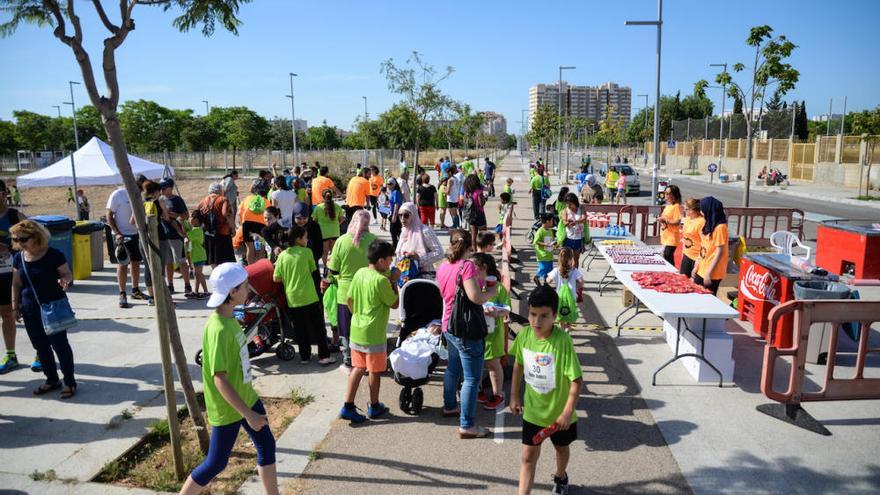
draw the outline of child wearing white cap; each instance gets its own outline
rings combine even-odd
[[[275,454],[275,440],[269,427],[265,409],[251,383],[252,379],[246,338],[240,326],[233,316],[233,308],[245,302],[249,292],[247,271],[240,265],[228,262],[219,265],[211,272],[210,280],[213,291],[207,303],[207,307],[216,308],[207,321],[203,334],[202,374],[207,415],[212,428],[209,450],[205,460],[195,468],[181,489],[180,494],[199,494],[209,482],[224,470],[241,427],[245,429],[256,447],[258,470],[266,494],[278,494]]]

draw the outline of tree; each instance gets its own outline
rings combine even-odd
[[[233,170],[236,166],[236,150],[251,150],[264,145],[269,141],[269,124],[266,119],[247,107],[239,106],[237,107],[212,107],[206,118],[209,124],[217,130],[218,134],[217,145],[226,148],[231,148],[233,152]]]
[[[732,113],[735,114],[743,114],[743,100],[737,95],[738,96],[734,96],[734,101]]]
[[[186,126],[182,129],[180,138],[184,146],[192,151],[207,151],[217,143],[219,139],[219,132],[206,117],[198,116],[191,119]]]
[[[133,13],[140,0],[119,0],[119,24],[114,24],[100,0],[93,0],[92,4],[103,26],[110,33],[104,40],[100,67],[106,87],[105,95],[99,92],[91,57],[83,45],[84,33],[80,18],[75,9],[76,2],[69,0],[63,9],[56,0],[0,0],[0,11],[9,16],[0,26],[0,36],[11,36],[21,24],[26,23],[52,27],[52,33],[60,42],[70,48],[81,70],[84,87],[91,102],[99,112],[127,193],[132,204],[139,204],[141,199],[128,159],[127,151],[117,112],[120,95],[117,70],[116,51],[135,27]],[[175,312],[166,285],[158,282],[155,286],[157,316],[164,357],[168,348],[164,335],[170,340],[170,346],[175,356],[178,374],[190,414],[197,428],[199,441],[203,452],[207,450],[208,436],[205,423],[194,394],[186,358],[180,341]],[[236,35],[240,22],[236,16],[240,5],[251,0],[148,0],[147,4],[162,6],[166,12],[173,8],[179,14],[172,23],[178,29],[184,32],[199,26],[204,35],[211,36],[217,23]],[[133,212],[144,252],[150,249],[145,210],[136,207]],[[177,425],[172,383],[166,383],[166,400],[173,442]],[[163,281],[163,268],[154,263],[149,264],[153,280]],[[183,474],[179,443],[174,453],[176,473],[180,479]],[[170,378],[170,370],[165,369],[164,378]]]
[[[714,105],[711,100],[707,98],[705,90],[709,84],[704,80],[695,83],[693,93],[684,98],[681,102],[680,107],[682,118],[698,119],[702,119],[710,117],[713,111]]]
[[[12,122],[0,119],[0,155],[10,155],[16,153],[18,148],[15,136],[15,124]]]
[[[78,138],[80,143],[85,143],[93,137],[97,137],[103,141],[107,141],[107,136],[101,118],[99,111],[92,105],[86,105],[76,110]]]
[[[538,107],[537,112],[532,117],[531,127],[527,135],[527,139],[530,143],[535,144],[541,148],[544,152],[544,160],[547,161],[547,152],[550,145],[557,135],[558,117],[557,110],[552,104],[545,104]]]
[[[325,120],[321,126],[314,127],[310,127],[307,133],[312,143],[314,149],[334,149],[339,148],[341,143],[335,127],[329,127]]]
[[[774,91],[773,95],[772,95],[771,99],[766,102],[766,107],[768,111],[778,111],[783,109],[784,103],[781,96],[778,91]]]
[[[405,104],[399,103],[394,105],[387,111],[380,115],[377,124],[381,128],[381,132],[389,146],[402,151],[415,148],[417,139],[416,135],[419,131],[420,127],[418,122],[419,118],[415,111]],[[428,142],[427,127],[421,127],[422,133],[421,142]]]
[[[773,29],[767,25],[752,27],[746,41],[747,45],[755,49],[754,61],[751,67],[751,80],[746,80],[744,85],[734,81],[732,75],[725,70],[716,76],[716,82],[727,87],[729,95],[748,103],[748,106],[743,108],[747,133],[746,150],[746,163],[745,184],[743,194],[743,206],[749,206],[749,199],[751,176],[753,132],[753,123],[761,117],[763,110],[763,102],[767,89],[772,87],[781,97],[794,88],[799,78],[799,73],[786,61],[797,46],[782,35],[773,38]],[[733,67],[734,73],[740,73],[747,69],[743,63],[736,63]]]
[[[18,110],[13,112],[13,116],[16,120],[15,129],[15,139],[21,148],[30,151],[38,151],[46,149],[50,140],[48,133],[52,125],[52,118],[47,116],[28,111]]]
[[[799,106],[795,121],[795,134],[799,140],[803,141],[807,140],[809,132],[809,123],[806,112],[805,101],[802,101]]]
[[[412,111],[416,118],[414,122],[415,127],[412,131],[414,154],[414,170],[418,171],[420,146],[426,141],[427,119],[446,103],[446,99],[439,88],[439,84],[454,72],[453,66],[448,66],[439,73],[434,67],[426,64],[418,52],[414,51],[407,60],[405,67],[396,65],[393,59],[389,58],[381,64],[380,70],[386,77],[389,90],[403,97],[403,103]],[[413,173],[413,191],[417,188],[418,173]]]
[[[143,153],[176,149],[181,143],[180,135],[183,129],[192,118],[192,110],[171,110],[153,101],[140,99],[136,101],[127,101],[121,105],[118,115],[124,138],[129,148],[135,152]]]
[[[866,141],[868,148],[866,156],[866,161],[867,169],[865,183],[865,196],[870,197],[871,171],[876,144],[880,141],[880,105],[873,110],[869,111],[867,110],[852,114],[852,126],[853,132],[862,135],[862,139]]]
[[[292,150],[292,142],[293,130],[290,119],[276,118],[269,121],[269,139],[268,143],[271,148],[285,151]]]

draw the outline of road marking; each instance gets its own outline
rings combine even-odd
[[[495,427],[493,433],[494,438],[493,439],[496,444],[504,444],[504,438],[503,436],[505,432],[504,423],[504,416],[508,410],[506,402],[504,403],[502,409],[496,413],[495,423]]]
[[[623,331],[635,331],[656,332],[662,332],[664,327],[652,326],[625,326],[618,328]],[[617,329],[615,326],[614,329]]]
[[[819,223],[824,221],[833,220],[840,220],[843,218],[832,216],[815,213],[810,213],[808,212],[804,214],[804,220]]]

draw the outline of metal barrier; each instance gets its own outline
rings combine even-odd
[[[789,208],[725,207],[730,238],[744,236],[747,246],[770,247],[770,236],[776,231],[787,230],[797,234],[800,240],[804,240],[804,213],[801,209]],[[657,219],[662,211],[662,207],[646,205],[584,205],[587,211],[610,214],[611,223],[625,226],[629,232],[644,242],[650,244],[659,243],[660,227]]]
[[[780,403],[757,405],[759,411],[781,420],[823,435],[831,435],[829,431],[800,407],[801,402],[818,401],[880,399],[880,378],[864,378],[865,359],[869,353],[880,353],[880,348],[868,348],[868,342],[872,323],[880,321],[880,301],[795,300],[776,307],[769,312],[770,331],[765,347],[760,390],[770,399]],[[819,392],[805,392],[806,358],[811,325],[815,323],[832,323],[824,384]],[[861,324],[855,370],[852,378],[842,379],[834,377],[840,325],[848,322],[857,322]],[[773,346],[778,321],[785,316],[793,313],[793,346],[789,348],[777,348]],[[778,357],[791,357],[788,385],[786,392],[775,391],[773,385]]]

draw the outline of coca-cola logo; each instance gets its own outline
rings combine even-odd
[[[778,304],[777,293],[780,277],[769,271],[761,273],[756,269],[756,265],[750,265],[746,272],[741,279],[740,290],[749,298],[755,300],[765,300],[773,303]]]

